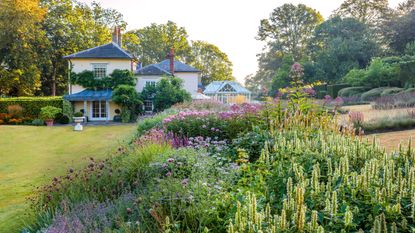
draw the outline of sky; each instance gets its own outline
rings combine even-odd
[[[325,18],[329,17],[333,11],[339,7],[343,0],[94,0],[101,3],[102,7],[116,9],[124,15],[124,18],[128,24],[127,30],[142,28],[153,23],[165,23],[169,20],[174,22],[186,29],[189,36],[188,40],[203,40],[218,46],[222,51],[226,53],[233,64],[233,74],[242,84],[245,77],[250,74],[254,74],[257,70],[257,54],[260,54],[265,44],[255,39],[261,19],[268,18],[273,9],[286,3],[290,3],[297,4],[301,3],[313,8],[320,12]],[[404,0],[389,0],[391,6],[393,7]],[[93,0],[79,0],[90,4]]]

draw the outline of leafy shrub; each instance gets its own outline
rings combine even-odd
[[[22,107],[23,109],[23,116],[32,117],[34,117],[39,116],[41,108],[47,106],[52,106],[63,109],[62,108],[63,101],[62,97],[17,97],[13,98],[0,98],[0,112],[3,113],[7,112],[7,107],[11,105],[18,105]]]
[[[332,98],[336,98],[338,96],[338,92],[342,89],[349,87],[351,86],[347,84],[335,84],[333,85],[329,85],[327,86],[327,90],[328,96],[329,94]]]
[[[135,110],[140,108],[138,107],[143,104],[137,92],[136,91],[134,86],[125,85],[121,85],[117,87],[116,87],[114,91],[113,92],[112,99],[114,102],[122,107],[121,114],[121,116],[122,122],[127,123],[135,119],[133,118],[139,113]]]
[[[14,117],[19,118],[21,118],[23,115],[23,108],[19,105],[9,105],[7,108],[7,112]]]
[[[37,126],[43,126],[45,123],[43,119],[35,119],[32,121],[32,125]]]
[[[379,97],[381,96],[382,92],[386,89],[388,89],[388,87],[378,87],[380,88],[375,88],[363,93],[361,97],[363,101],[370,101],[374,100]]]
[[[74,112],[74,117],[83,117],[83,113],[81,112],[76,112],[75,114]]]
[[[131,71],[127,70],[122,70],[116,69],[107,77],[95,77],[92,71],[86,70],[77,74],[72,74],[74,84],[80,85],[88,89],[114,89],[121,85],[135,86],[135,80],[134,76]]]
[[[177,111],[172,109],[170,109],[163,112],[157,114],[151,117],[146,118],[139,121],[138,122],[136,137],[137,138],[141,136],[146,132],[151,129],[156,128],[161,128],[162,126],[163,120],[169,116],[176,114],[177,114]]]
[[[350,97],[359,96],[367,90],[367,88],[363,87],[349,87],[341,89],[338,93],[338,95],[343,98],[346,97]]]
[[[404,89],[404,93],[415,93],[415,88],[409,88],[405,90]]]
[[[232,141],[232,145],[233,147],[238,149],[242,149],[248,153],[249,155],[249,159],[251,162],[255,162],[260,156],[264,149],[266,145],[272,147],[273,146],[272,139],[272,138],[269,132],[265,130],[261,130],[260,128],[256,127],[252,130],[252,131],[242,135],[240,137],[236,138]]]
[[[386,117],[374,120],[367,122],[364,123],[362,127],[366,133],[371,133],[380,131],[391,130],[395,130],[406,129],[410,128],[415,127],[415,119],[408,115],[406,116],[399,116],[391,118],[390,117]]]
[[[70,123],[70,119],[67,115],[63,115],[63,116],[59,118],[58,122],[61,124],[69,124]]]
[[[61,113],[62,109],[61,108],[57,108],[52,106],[46,106],[41,108],[40,117],[45,120],[54,119],[57,115],[57,114]]]
[[[174,77],[164,77],[155,85],[146,85],[141,93],[141,98],[144,100],[152,100],[154,104],[154,108],[156,112],[159,112],[169,108],[175,104],[180,103],[191,100],[191,96],[187,91],[182,88],[183,82],[181,79]]]
[[[389,88],[384,89],[382,93],[381,92],[381,96],[385,96],[392,95],[400,93],[404,90],[403,88],[393,87]]]

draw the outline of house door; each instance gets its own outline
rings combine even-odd
[[[91,105],[92,105],[91,110],[91,120],[96,121],[103,120],[107,120],[107,112],[106,101],[93,101]]]

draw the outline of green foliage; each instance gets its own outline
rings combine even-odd
[[[415,127],[415,119],[412,117],[404,115],[405,116],[386,117],[374,120],[368,122],[364,122],[362,126],[366,133],[373,133],[391,130],[404,130],[409,129]]]
[[[338,96],[343,97],[347,97],[360,96],[368,89],[364,87],[347,87],[342,89],[338,92]]]
[[[126,33],[134,35],[127,37],[125,41],[130,49],[129,51],[138,56],[138,59],[145,65],[157,63],[165,59],[168,52],[172,47],[174,50],[176,59],[184,61],[190,56],[191,52],[189,41],[187,39],[188,35],[186,29],[183,27],[179,27],[175,22],[169,21],[164,24],[158,24],[154,23],[141,29],[133,30]]]
[[[232,63],[229,59],[227,55],[223,52],[216,46],[203,41],[193,41],[191,46],[192,56],[192,60],[188,63],[201,71],[202,82],[205,86],[209,84],[213,81],[230,81],[235,79],[232,75]]]
[[[53,119],[57,116],[56,115],[62,112],[62,110],[61,108],[57,108],[52,106],[46,106],[41,108],[40,115],[39,115],[42,119],[47,120]]]
[[[169,110],[164,111],[153,116],[152,117],[143,119],[138,122],[136,138],[138,138],[148,131],[149,130],[155,128],[161,128],[162,126],[162,121],[167,117],[171,115],[177,114],[177,111],[172,109],[167,109]]]
[[[18,105],[22,107],[23,109],[23,116],[30,117],[36,117],[38,116],[40,112],[42,107],[49,106],[53,106],[62,109],[63,101],[62,97],[17,97],[15,98],[0,98],[0,113],[6,113],[7,111],[8,106],[14,105]]]
[[[317,79],[331,84],[338,83],[351,69],[361,69],[366,67],[370,61],[372,57],[378,53],[379,47],[376,43],[367,25],[364,24],[352,18],[346,18],[334,17],[319,25],[314,32],[314,36],[310,43],[310,48],[313,52],[316,69],[316,73]]]
[[[43,126],[45,123],[43,119],[35,119],[32,121],[32,125],[37,126]]]
[[[400,85],[399,77],[400,73],[400,69],[396,65],[386,62],[379,58],[374,58],[371,62],[367,69],[361,70],[353,69],[342,79],[347,83],[354,86],[364,86],[375,87],[386,86],[396,84]]]
[[[383,19],[388,17],[390,13],[390,9],[387,1],[381,0],[368,0],[364,1],[360,0],[345,0],[341,5],[336,11],[336,14],[343,17],[351,17],[356,19],[365,24],[372,25],[377,25]]]
[[[387,96],[396,94],[401,93],[404,89],[402,88],[392,87],[390,88],[386,88],[381,94],[381,96]]]
[[[102,78],[94,77],[93,71],[88,71],[86,70],[80,73],[72,75],[73,79],[72,81],[74,85],[75,84],[83,86],[84,88],[97,90],[98,89],[113,89],[121,85],[126,85],[135,86],[135,78],[132,72],[128,70],[120,70],[116,69],[107,77]]]
[[[75,112],[73,116],[76,117],[83,117],[83,113],[81,112]]]
[[[139,94],[136,91],[134,86],[126,85],[119,85],[114,89],[112,97],[112,101],[117,104],[121,106],[122,108],[121,114],[122,122],[130,122],[132,119],[134,115],[138,113],[137,111],[143,103],[140,98]]]
[[[321,14],[313,9],[306,6],[307,5],[300,4],[296,6],[292,4],[284,4],[282,6],[275,8],[268,19],[262,19],[259,29],[258,35],[258,39],[271,43],[274,43],[281,48],[281,50],[289,54],[293,54],[295,60],[300,60],[306,53],[306,48],[308,40],[312,34],[316,26],[323,22],[323,18]]]
[[[349,87],[349,85],[347,84],[336,84],[332,85],[328,85],[327,87],[327,91],[328,95],[332,97],[332,98],[336,98],[338,95],[339,91],[345,88]]]
[[[410,29],[415,26],[415,11],[408,12],[409,13],[399,17],[394,18],[387,22],[386,26],[385,33],[389,43],[389,46],[396,52],[400,54],[404,53],[408,44],[414,41],[415,35],[415,31]]]
[[[380,97],[383,91],[389,88],[387,87],[378,87],[380,88],[375,88],[368,91],[364,93],[363,93],[361,97],[363,101],[369,101],[373,100],[378,97]]]
[[[180,103],[191,100],[191,96],[187,91],[182,88],[182,80],[178,78],[174,77],[164,77],[155,85],[149,85],[145,86],[141,94],[141,98],[144,100],[152,100],[154,104],[155,111],[162,111],[169,108],[175,104]]]

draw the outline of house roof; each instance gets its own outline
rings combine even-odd
[[[148,65],[136,71],[136,74],[141,75],[171,75],[170,72],[170,61],[171,60],[167,59],[159,63],[155,64]],[[201,72],[201,71],[193,67],[181,62],[175,59],[174,64],[174,72],[182,72],[197,73]]]
[[[250,94],[251,92],[244,87],[238,83],[233,81],[214,81],[207,86],[206,87],[203,93],[206,94],[229,93],[246,94]],[[225,90],[224,89],[225,87],[229,87],[226,85],[229,85],[233,91]]]
[[[101,58],[130,59],[134,59],[134,57],[123,49],[117,44],[113,42],[107,44],[99,46],[75,53],[64,57],[66,59],[73,59],[92,58]]]
[[[87,89],[78,93],[67,95],[64,96],[64,99],[70,101],[90,101],[107,100],[111,100],[112,96],[112,90],[109,89],[105,90],[91,90]]]

